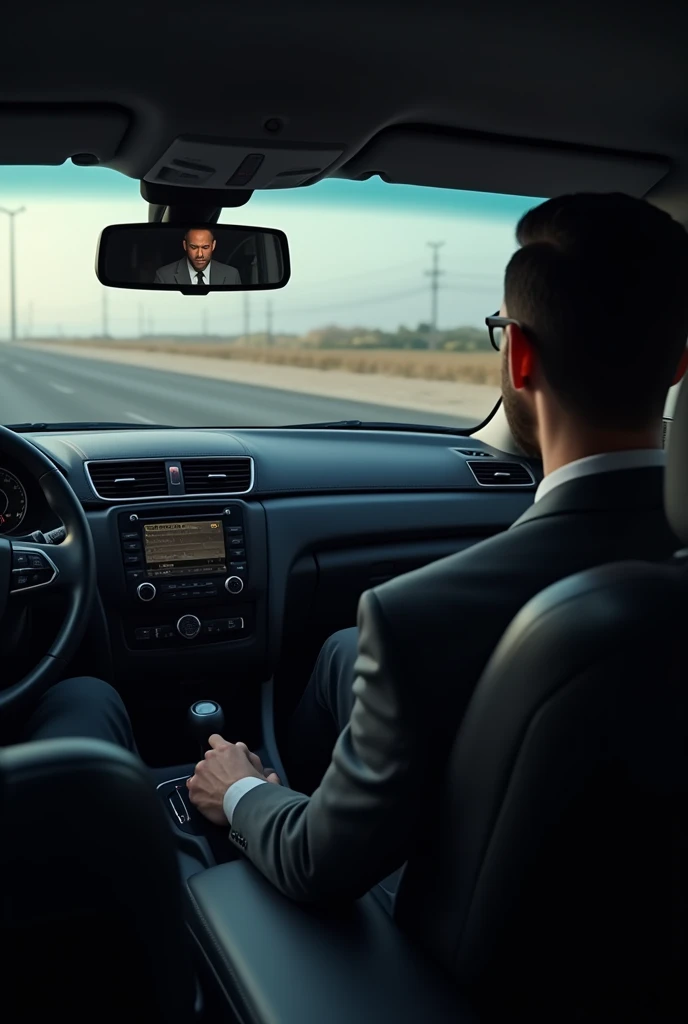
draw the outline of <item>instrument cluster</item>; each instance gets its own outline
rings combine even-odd
[[[28,508],[28,502],[27,491],[24,485],[15,473],[0,465],[0,534],[10,534],[16,531],[24,521]]]

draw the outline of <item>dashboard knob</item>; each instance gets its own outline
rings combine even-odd
[[[177,621],[177,631],[184,639],[193,639],[199,634],[201,627],[201,622],[196,615],[189,614],[185,614]]]
[[[231,594],[236,595],[242,592],[244,585],[243,580],[237,576],[230,576],[225,581],[225,589]]]
[[[149,582],[143,582],[137,586],[137,594],[140,600],[144,602],[150,602],[156,597],[157,591],[156,586]]]

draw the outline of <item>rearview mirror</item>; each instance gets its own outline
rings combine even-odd
[[[286,235],[279,230],[239,225],[199,224],[182,225],[145,223],[112,225],[103,230],[100,236],[96,260],[96,273],[102,284],[112,287],[182,292],[186,294],[206,294],[210,291],[240,291],[278,289],[287,284],[290,276],[290,262]]]

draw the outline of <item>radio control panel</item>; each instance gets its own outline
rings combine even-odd
[[[137,650],[225,642],[250,636],[254,606],[245,604],[249,575],[243,505],[230,502],[215,514],[175,515],[164,509],[147,509],[145,514],[122,510],[118,516],[119,546],[126,584],[126,603],[128,611],[123,622],[127,646]]]
[[[137,513],[121,513],[119,517],[119,540],[128,593],[132,601],[148,604],[218,601],[240,596],[246,585],[249,571],[242,506],[227,505],[219,515],[168,517],[148,514],[140,519]]]

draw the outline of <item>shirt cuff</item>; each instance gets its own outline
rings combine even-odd
[[[247,777],[237,781],[228,788],[223,799],[223,809],[230,825],[238,803],[243,796],[256,786],[267,782],[267,780],[254,777]]]

